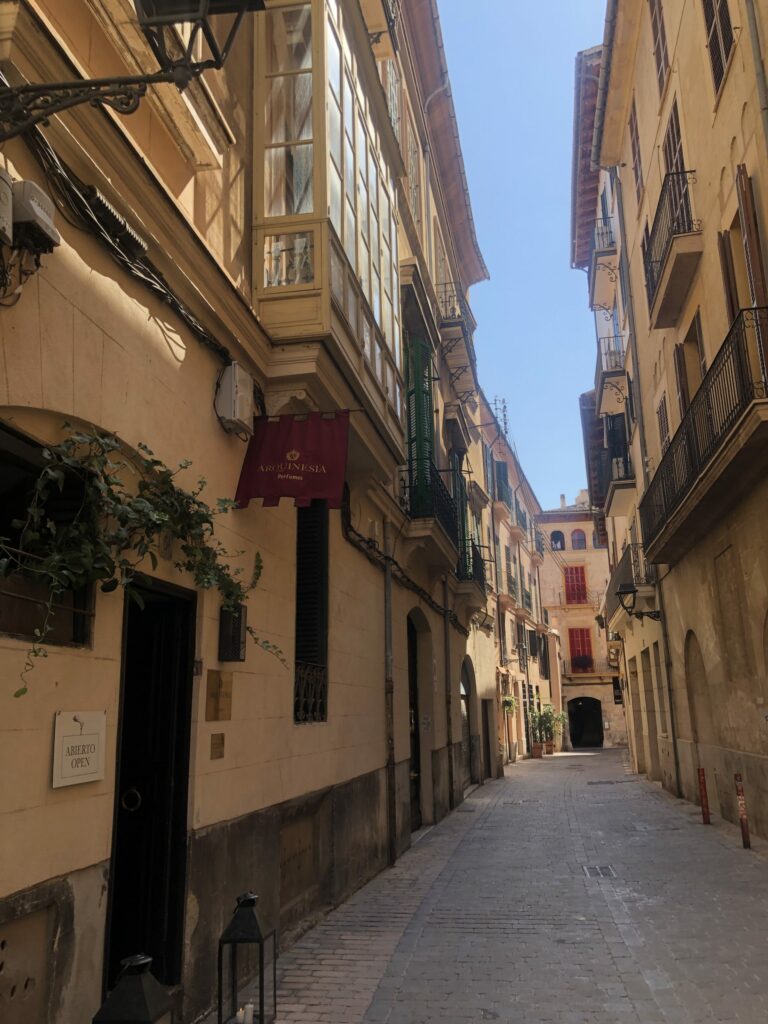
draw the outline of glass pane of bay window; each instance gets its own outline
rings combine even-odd
[[[329,204],[330,218],[333,226],[340,239],[342,236],[342,188],[340,175],[332,163],[328,167],[329,180],[330,200]]]
[[[354,207],[354,193],[346,197],[345,206],[344,245],[346,255],[353,270],[356,270],[357,265],[356,256],[356,219]]]
[[[277,77],[269,80],[266,115],[267,135],[267,143],[291,142],[312,139],[312,74],[303,74]]]
[[[339,44],[334,32],[329,26],[327,34],[327,68],[328,81],[334,96],[341,104],[341,77],[342,71],[341,52]]]
[[[305,145],[275,147],[266,151],[265,183],[265,212],[267,217],[311,213],[313,209],[312,190],[313,160],[313,147],[310,143]]]
[[[332,96],[328,102],[328,118],[329,150],[337,169],[341,170],[342,164],[342,135],[341,112],[339,107]]]
[[[312,65],[311,44],[311,22],[310,7],[308,4],[288,9],[271,9],[267,15],[267,74],[310,69]]]
[[[299,232],[267,235],[264,242],[264,287],[279,287],[312,283],[314,279],[313,256],[313,236],[311,232]]]

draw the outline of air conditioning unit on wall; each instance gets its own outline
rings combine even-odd
[[[218,382],[214,403],[215,412],[225,430],[230,433],[252,435],[255,409],[254,396],[254,381],[250,374],[235,361],[223,370]]]

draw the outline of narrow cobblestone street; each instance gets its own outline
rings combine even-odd
[[[513,1024],[686,1024],[706,1022],[768,1022],[768,956],[764,929],[768,913],[768,868],[762,843],[754,852],[742,851],[738,831],[729,825],[701,826],[698,810],[628,773],[618,751],[567,755],[516,765],[505,778],[476,789],[458,810],[424,836],[404,857],[303,937],[279,962],[279,1024],[428,1024],[491,1021]],[[589,877],[589,868],[602,868],[606,877]]]

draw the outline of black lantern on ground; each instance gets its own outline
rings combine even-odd
[[[218,1024],[229,1024],[237,1020],[238,1002],[238,961],[242,946],[258,955],[258,973],[255,979],[248,984],[242,997],[242,1005],[253,1004],[253,1024],[263,1024],[276,1018],[276,931],[263,932],[255,911],[259,897],[252,891],[237,897],[237,905],[232,918],[219,939],[218,956]],[[227,984],[229,1008],[225,1015],[225,999],[224,995],[225,975]],[[271,968],[266,958],[271,948],[272,957]]]
[[[171,997],[150,972],[152,958],[141,953],[121,961],[122,970],[115,986],[100,1009],[94,1017],[92,1024],[174,1024],[174,1015]]]

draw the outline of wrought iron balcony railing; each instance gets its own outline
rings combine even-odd
[[[695,172],[683,170],[665,175],[647,247],[644,252],[644,265],[649,309],[653,306],[655,297],[669,251],[675,236],[699,230],[699,223],[692,218],[690,186],[695,180]]]
[[[623,336],[618,336],[604,337],[599,339],[599,370],[602,372],[614,372],[623,370],[624,360],[624,341]]]
[[[616,246],[612,220],[610,218],[596,219],[593,238],[593,252],[604,252],[613,250]]]
[[[605,596],[605,617],[608,622],[620,607],[620,603],[616,593],[620,585],[630,583],[636,587],[653,585],[656,580],[656,567],[646,561],[643,545],[635,543],[627,545],[611,576]]]
[[[486,581],[485,566],[481,551],[474,542],[470,541],[461,552],[456,574],[460,580],[478,583],[485,591]]]
[[[437,296],[441,320],[444,323],[465,323],[472,320],[472,313],[468,302],[460,284],[453,282],[448,282],[437,285]]]
[[[496,483],[496,500],[503,502],[510,510],[513,508],[513,493],[509,484],[503,480],[498,480]]]
[[[442,526],[452,542],[458,547],[459,530],[457,504],[443,480],[440,472],[431,460],[423,459],[415,459],[408,465],[407,502],[409,515],[412,519],[434,517]]]
[[[545,551],[545,544],[543,532],[537,529],[535,532],[534,539],[535,551],[542,557],[544,557]]]
[[[766,398],[766,373],[763,361],[763,344],[768,342],[768,307],[758,307],[741,310],[691,402],[681,423],[664,454],[640,504],[640,515],[645,546],[649,547],[661,532],[665,524],[691,490],[697,478],[718,453],[726,437],[747,408],[754,400]]]
[[[604,449],[600,454],[598,465],[598,470],[600,493],[607,494],[611,484],[624,481],[630,481],[634,479],[634,472],[630,455],[626,450],[615,447],[611,449]]]
[[[618,675],[618,669],[616,665],[611,663],[605,658],[596,658],[591,655],[577,655],[569,659],[563,659],[563,676],[586,675]]]
[[[516,498],[514,511],[515,513],[515,523],[523,530],[527,533],[528,529],[528,519],[526,511],[522,508]]]

